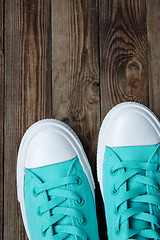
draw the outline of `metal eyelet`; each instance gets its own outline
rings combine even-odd
[[[32,194],[34,197],[38,197],[39,193],[36,193],[35,189],[37,188],[35,186],[32,190]]]
[[[112,195],[117,195],[119,191],[119,190],[115,188],[115,186],[114,184],[111,190]]]
[[[80,198],[78,199],[80,200],[75,200],[76,205],[82,206],[84,203],[84,199]]]
[[[77,180],[76,184],[78,185],[81,185],[82,183],[82,179],[80,177],[76,177],[76,182]]]
[[[110,170],[110,175],[113,176],[117,175],[118,171],[117,170],[113,170],[113,167],[111,167]]]

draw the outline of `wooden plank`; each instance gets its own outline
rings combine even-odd
[[[52,2],[52,90],[53,94],[52,98],[53,116],[58,119],[62,120],[69,124],[76,132],[80,138],[83,144],[93,169],[95,172],[95,164],[97,139],[100,121],[99,104],[99,66],[98,43],[98,1],[93,1],[89,0],[85,1],[75,0],[76,1],[56,0]]]
[[[18,42],[18,9],[16,1],[5,1],[4,5],[5,9],[5,71],[5,84],[4,88],[5,92],[5,100],[4,129],[4,239],[20,239],[16,235],[16,230],[18,233],[18,226],[19,218],[17,214],[16,176],[16,164],[17,142],[17,128],[18,124],[17,113],[17,109],[19,106],[18,100],[20,96],[19,87],[19,75]]]
[[[3,122],[4,124],[3,118],[4,114],[3,113],[4,107],[3,109],[4,97],[4,50],[3,45],[4,41],[3,37],[4,35],[3,16],[3,9],[4,11],[3,4],[3,0],[0,0],[0,239],[3,239],[3,200],[3,186],[4,182],[3,167],[4,166],[3,161],[3,146],[4,148],[3,139]]]
[[[147,0],[147,32],[149,48],[149,92],[150,108],[154,111],[156,115],[160,118],[160,76],[159,72],[160,66],[160,40],[159,42],[160,36],[160,2],[159,0],[155,0],[153,4],[153,1]]]
[[[110,0],[106,1],[100,0],[99,11],[100,58],[100,62],[101,100],[101,113],[103,119],[110,108],[119,103],[125,101],[137,101],[146,105],[148,105],[148,53],[147,39],[146,18],[146,7],[145,0]]]
[[[99,90],[100,86],[99,75],[99,55],[98,32],[98,0],[93,1],[91,0],[82,1],[78,0],[71,1],[61,0],[54,0],[52,3],[52,93],[53,93],[52,97],[53,117],[62,120],[71,126],[75,131],[79,137],[84,147],[91,165],[94,175],[96,171],[96,154],[98,133],[100,124],[100,111]],[[97,211],[101,226],[100,231],[101,239],[105,239],[105,232],[104,230],[105,222],[102,211],[103,208],[99,190],[97,190]]]
[[[5,147],[4,157],[5,155],[4,182],[4,239],[13,239],[18,240],[27,239],[23,226],[19,205],[17,201],[16,184],[16,164],[18,147],[22,136],[27,127],[37,120],[42,118],[51,116],[51,50],[51,40],[50,29],[51,25],[50,18],[50,1],[36,0],[30,1],[6,0],[5,3],[5,127],[4,131],[5,137],[4,143]]]

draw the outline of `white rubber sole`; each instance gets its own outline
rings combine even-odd
[[[114,120],[115,119],[123,112],[124,112],[126,108],[139,109],[144,112],[145,117],[152,123],[152,125],[160,136],[160,122],[156,115],[148,108],[145,106],[141,104],[134,102],[124,102],[126,103],[121,103],[112,108],[105,117],[102,123],[100,130],[98,139],[97,156],[97,173],[98,179],[100,186],[101,191],[103,197],[103,186],[102,182],[103,182],[102,170],[104,157],[105,149],[105,137],[110,128],[111,125]]]
[[[82,145],[78,137],[74,131],[66,124],[58,120],[52,119],[45,119],[39,121],[35,123],[28,129],[24,135],[20,144],[17,161],[17,192],[18,200],[20,203],[21,211],[24,224],[27,235],[29,239],[30,240],[30,236],[27,222],[25,209],[24,192],[24,180],[25,160],[26,153],[29,143],[34,135],[41,131],[47,126],[52,126],[63,129],[63,135],[67,138],[77,154],[79,158],[81,164],[86,175],[91,188],[94,199],[95,199],[95,192],[94,194],[95,185],[90,165],[87,158]]]

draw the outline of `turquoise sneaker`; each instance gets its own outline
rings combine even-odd
[[[160,123],[156,116],[147,108],[145,106],[135,103],[122,103],[113,108],[106,116],[102,124],[99,135],[97,157],[97,165],[98,179],[104,202],[107,227],[109,240],[117,240],[136,239],[140,240],[151,239],[160,239]]]
[[[60,240],[64,239],[81,240],[99,240],[96,213],[94,190],[95,186],[90,166],[82,146],[78,138],[71,128],[70,128],[65,124],[56,120],[41,120],[30,127],[25,134],[19,148],[17,164],[17,183],[18,199],[20,204],[23,220],[27,235],[30,240]]]

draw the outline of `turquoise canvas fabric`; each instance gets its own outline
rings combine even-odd
[[[55,240],[67,239],[80,240],[99,240],[95,203],[87,178],[79,161],[78,157],[74,158],[74,159],[64,162],[33,169],[25,169],[25,180],[24,184],[25,206],[28,226],[30,234],[31,240],[40,240],[44,239]]]
[[[149,146],[142,146],[120,147],[106,147],[105,152],[103,166],[103,192],[105,207],[106,218],[109,240],[132,239],[142,240],[147,239],[160,239],[160,170],[159,166],[160,162],[160,144]]]

